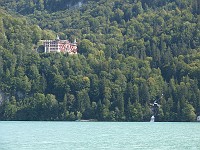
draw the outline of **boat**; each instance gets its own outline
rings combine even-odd
[[[153,115],[150,120],[150,122],[155,122],[155,118],[154,115]]]

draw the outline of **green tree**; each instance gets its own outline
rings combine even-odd
[[[91,53],[93,52],[93,44],[90,40],[86,39],[83,39],[80,44],[78,48],[79,48],[79,52],[82,54],[86,55],[86,56]]]

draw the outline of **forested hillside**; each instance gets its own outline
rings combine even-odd
[[[196,120],[196,116],[200,114],[200,0],[194,0],[95,0],[86,1],[42,0],[37,1],[13,0],[8,1],[2,0],[0,3],[0,62],[0,120],[62,120],[95,119],[101,121],[150,121],[151,114],[150,103],[159,99],[158,103],[162,106],[159,109],[159,121],[192,121]],[[39,53],[35,50],[40,44],[40,40],[51,39],[55,39],[57,34],[63,39],[68,39],[72,41],[77,38],[78,44],[79,54],[75,55],[71,55],[60,53]]]

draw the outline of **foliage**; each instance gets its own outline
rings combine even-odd
[[[198,0],[181,1],[179,0],[154,0],[150,1],[146,0],[95,0],[87,1],[41,0],[37,1],[13,0],[7,1],[3,0],[0,3],[2,9],[0,9],[0,91],[4,93],[3,102],[0,103],[0,120],[62,120],[95,119],[105,121],[149,121],[151,116],[150,105],[155,100],[164,95],[159,101],[161,105],[160,110],[160,121],[195,121],[196,115],[200,115],[200,15],[200,4]],[[48,53],[50,54],[36,53],[42,39],[53,39],[57,33],[63,39],[67,37],[71,41],[77,39],[78,42],[79,54],[75,55],[71,55],[60,53]]]

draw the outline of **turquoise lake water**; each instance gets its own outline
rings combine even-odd
[[[0,150],[136,150],[196,150],[200,150],[200,123],[152,123],[148,122],[144,123],[116,122],[0,122]]]

